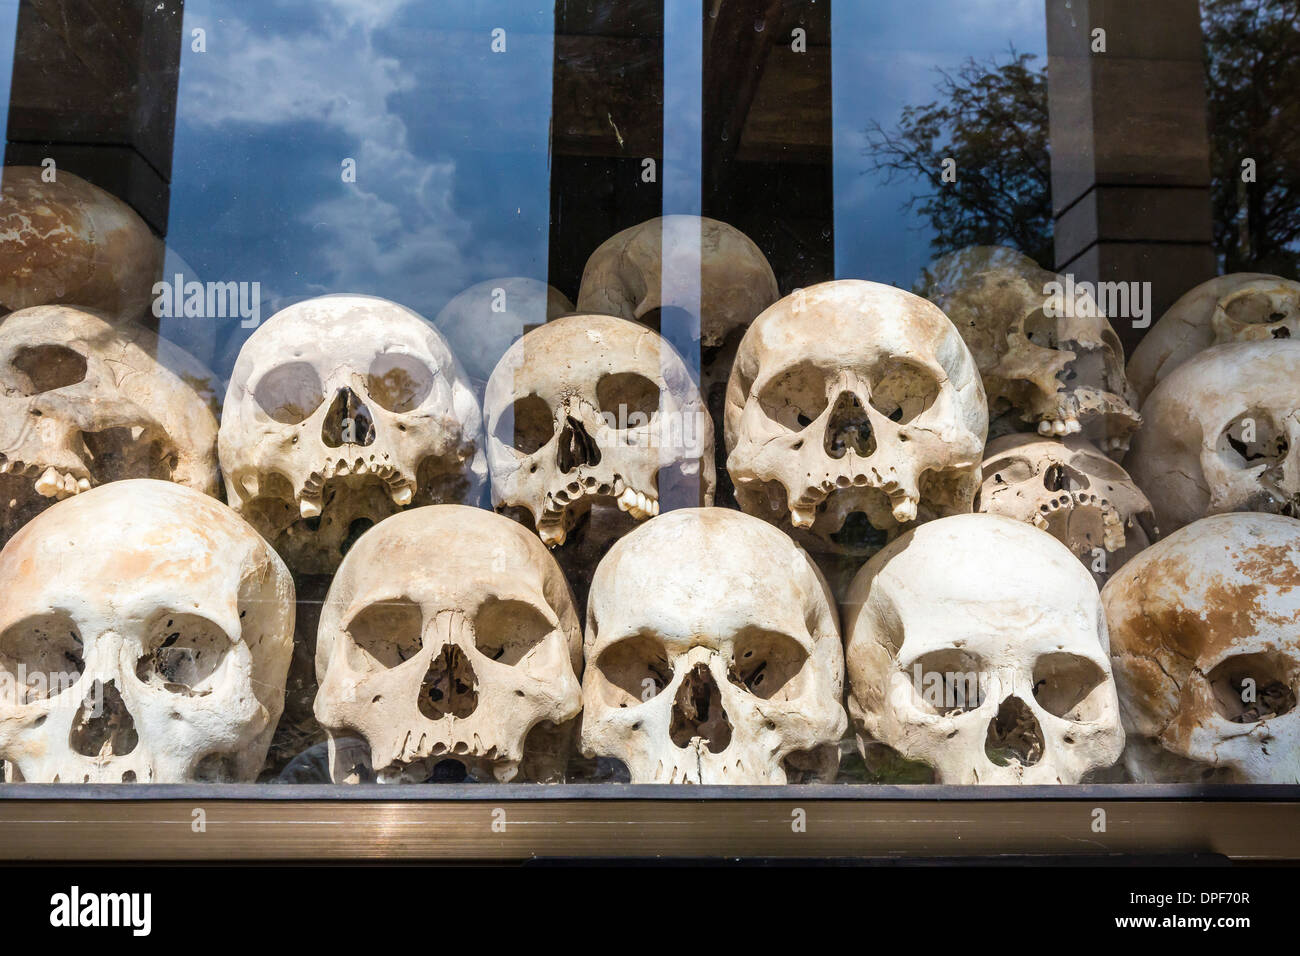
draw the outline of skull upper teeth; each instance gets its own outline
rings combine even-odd
[[[1066,435],[1079,434],[1082,430],[1082,426],[1076,417],[1053,419],[1040,421],[1038,428],[1039,433],[1045,436],[1054,436],[1062,437]]]
[[[18,475],[40,473],[34,482],[34,490],[43,497],[59,500],[75,495],[90,489],[93,485],[89,478],[77,476],[68,472],[63,472],[50,465],[42,470],[39,465],[25,464],[20,461],[6,461],[0,463],[0,474]]]

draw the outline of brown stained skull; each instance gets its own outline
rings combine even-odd
[[[1123,759],[1131,777],[1138,782],[1222,782],[1293,784],[1300,782],[1300,714],[1295,710],[1300,674],[1300,522],[1278,515],[1241,513],[1209,516],[1172,534],[1128,563],[1104,588],[1103,597],[1111,633],[1111,650],[1123,716],[1131,739]]]
[[[581,633],[570,590],[553,558],[535,536],[518,524],[488,511],[451,504],[413,509],[391,517],[361,537],[340,566],[323,607],[316,648],[316,668],[320,687],[314,711],[330,737],[331,773],[335,782],[422,782],[470,775],[477,779],[549,781],[563,779],[568,724],[580,711]]]
[[[712,427],[697,386],[674,348],[654,331],[624,319],[598,315],[575,315],[552,321],[526,334],[510,348],[490,377],[484,401],[493,505],[528,522],[549,547],[563,545],[580,522],[586,532],[599,524],[603,534],[625,534],[631,522],[640,522],[670,508],[712,503],[715,476],[712,451]],[[605,522],[615,507],[631,521]]]
[[[983,482],[974,510],[1006,516],[1044,529],[1070,548],[1091,571],[1099,587],[1132,556],[1144,550],[1157,535],[1151,504],[1123,468],[1080,437],[1058,439],[1024,434],[1006,435],[989,443],[982,468]]]
[[[757,318],[742,342],[729,384],[726,414],[728,465],[741,509],[788,530],[811,551],[836,554],[869,555],[910,526],[936,517],[970,511],[979,483],[979,465],[988,426],[984,394],[972,356],[947,318],[927,301],[887,285],[843,279],[811,287],[779,301]]]
[[[1206,515],[1237,511],[1273,512],[1300,518],[1300,401],[1295,386],[1300,377],[1300,340],[1269,340],[1217,345],[1194,356],[1174,370],[1155,387],[1143,407],[1144,424],[1125,463],[1132,477],[1150,498],[1161,530],[1168,534]]]
[[[389,300],[368,296],[334,295],[302,301],[272,316],[243,344],[227,392],[219,439],[220,458],[229,502],[270,540],[296,573],[331,573],[359,534],[385,517],[414,504],[477,502],[486,482],[486,465],[481,447],[481,413],[467,379],[439,332],[419,315]]]
[[[1141,420],[1134,406],[1137,400],[1125,378],[1123,346],[1094,300],[1081,292],[1072,302],[1064,297],[1065,278],[1042,269],[1013,250],[996,247],[971,247],[941,258],[926,271],[919,290],[948,314],[976,358],[988,397],[990,414],[998,422],[996,430],[1023,430],[1026,425],[1044,435],[1082,434],[1108,453],[1122,454]]]
[[[589,756],[600,755],[623,761],[632,783],[763,784],[833,780],[838,766],[838,742],[848,724],[842,707],[843,661],[837,617],[825,582],[808,555],[772,526],[735,510],[684,509],[652,519],[619,540],[598,567],[588,603],[583,690],[582,750]]]
[[[117,783],[254,782],[260,771],[282,710],[294,628],[294,588],[287,568],[260,536],[225,505],[194,490],[164,481],[130,480],[108,484],[54,505],[19,531],[0,554],[0,671],[6,690],[0,699],[0,755],[20,782]]]
[[[215,497],[220,487],[216,456],[217,422],[211,407],[212,374],[186,353],[133,323],[111,324],[103,314],[53,304],[20,310],[0,319],[0,544],[52,503],[107,483],[128,478],[151,478],[173,481]]]

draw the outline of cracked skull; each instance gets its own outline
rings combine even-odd
[[[825,582],[806,554],[777,529],[747,515],[724,509],[687,509],[657,518],[619,540],[597,569],[588,606],[582,752],[614,757],[626,764],[632,783],[777,784],[813,779],[830,783],[838,766],[838,742],[847,726],[842,705],[843,659],[836,617]]]
[[[580,710],[581,633],[570,590],[553,558],[537,538],[514,521],[486,510],[446,505],[413,509],[388,519],[362,537],[344,560],[326,598],[317,639],[316,664],[320,688],[314,711],[330,735],[331,773],[335,782],[418,782],[457,778],[456,769],[482,779],[562,780],[571,720]]]
[[[1186,361],[1156,387],[1143,407],[1145,423],[1125,463],[1131,475],[1151,500],[1159,527],[1166,534],[1206,515],[1238,511],[1274,512],[1300,518],[1300,399],[1295,388],[1300,376],[1300,341],[1272,340],[1215,346]]]
[[[1021,431],[1025,424],[1044,435],[1081,434],[1108,453],[1122,454],[1141,420],[1134,407],[1136,399],[1125,378],[1123,346],[1095,301],[1081,290],[1072,302],[1065,297],[1066,278],[1039,268],[1033,261],[1011,250],[997,247],[972,247],[938,259],[926,272],[921,284],[924,294],[948,315],[975,356],[986,389],[990,413],[998,422],[995,431]]]
[[[701,345],[706,349],[718,347],[745,327],[779,296],[776,279],[766,257],[751,240],[734,227],[716,220],[682,214],[649,220],[618,233],[595,250],[585,266],[578,299],[578,310],[637,320],[659,332],[664,310],[679,309],[699,313]]]
[[[402,508],[423,503],[477,503],[486,480],[479,407],[462,370],[436,329],[416,313],[387,300],[368,296],[334,295],[304,301],[278,312],[250,337],[239,353],[227,394],[219,438],[219,453],[229,502],[272,542],[295,572],[331,573],[355,539],[370,526]]]
[[[19,781],[108,783],[254,782],[261,768],[282,708],[293,634],[294,589],[286,567],[261,537],[224,504],[191,489],[156,480],[124,480],[56,504],[22,529],[0,553],[0,577],[8,584],[0,601],[0,675],[6,688],[0,708],[0,754]]]
[[[1129,362],[1126,373],[1143,401],[1160,381],[1195,354],[1214,345],[1233,342],[1291,338],[1300,335],[1300,284],[1274,276],[1249,273],[1239,273],[1216,278],[1197,286],[1174,303],[1144,337]]]
[[[1124,469],[1089,443],[1077,436],[1061,440],[1026,434],[1006,435],[989,443],[982,469],[984,482],[976,502],[977,512],[998,514],[1029,523],[1052,534],[1089,566],[1099,587],[1130,558],[1146,548],[1156,536],[1152,506]]]
[[[938,784],[1072,784],[1117,761],[1124,742],[1109,658],[1106,624],[1096,584],[1072,553],[1053,537],[1027,524],[997,515],[976,514],[946,518],[923,526],[891,544],[863,567],[851,587],[845,611],[850,711],[864,755],[880,744],[933,769]]]
[[[680,357],[660,335],[632,321],[601,315],[575,315],[552,321],[526,334],[506,353],[489,380],[485,399],[493,504],[531,524],[548,547],[563,544],[578,523],[589,516],[593,506],[616,507],[636,523],[672,508],[712,503],[714,484],[712,426],[698,390]],[[621,534],[626,523],[612,526]]]
[[[1225,514],[1202,519],[1159,542],[1129,563],[1105,588],[1103,595],[1112,638],[1111,649],[1125,722],[1131,736],[1124,760],[1130,775],[1138,782],[1220,782],[1292,784],[1300,782],[1300,716],[1294,711],[1300,682],[1300,523],[1282,516],[1263,514]]]
[[[25,309],[0,318],[0,544],[53,502],[123,478],[152,478],[174,481],[215,497],[220,487],[216,456],[217,421],[209,404],[212,374],[186,353],[131,322],[115,326],[99,314],[53,304]]]
[[[979,376],[969,351],[947,318],[927,301],[888,286],[856,280],[841,280],[811,287],[779,301],[756,320],[742,341],[729,383],[726,410],[728,469],[742,510],[790,530],[809,550],[847,554],[870,554],[914,523],[970,510],[979,484],[979,466],[987,431],[987,410]]]

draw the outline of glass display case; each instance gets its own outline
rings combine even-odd
[[[0,1],[0,62],[12,60],[0,212],[0,857],[31,860],[482,859],[633,857],[893,858],[1198,854],[1252,861],[1300,857],[1300,339],[1300,18],[1285,0],[578,0],[235,2],[223,0]]]

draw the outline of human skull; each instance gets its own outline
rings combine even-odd
[[[157,480],[123,480],[54,505],[23,528],[0,553],[0,675],[7,691],[0,698],[0,754],[20,781],[79,783],[252,782],[258,776],[281,711],[293,635],[294,589],[287,569],[261,537],[225,505],[192,489]]]
[[[754,322],[741,344],[729,382],[726,412],[728,467],[741,509],[783,527],[810,550],[838,554],[870,554],[915,522],[972,510],[987,427],[987,411],[981,381],[970,353],[945,315],[925,300],[889,286],[853,279],[820,284],[781,299]]]
[[[842,707],[843,657],[835,611],[825,582],[808,556],[777,529],[741,513],[724,509],[687,509],[656,518],[619,540],[597,568],[588,605],[582,752],[618,758],[627,766],[632,783],[782,784],[807,777],[830,783],[838,766],[838,742],[848,725]]]
[[[585,266],[578,298],[578,310],[637,320],[659,331],[662,310],[676,308],[699,314],[701,343],[705,348],[719,347],[732,335],[741,331],[780,295],[775,277],[763,253],[748,237],[730,225],[711,219],[683,214],[653,219],[617,233],[594,251]]]
[[[129,206],[103,190],[64,170],[56,170],[54,182],[45,181],[50,170],[40,167],[4,167],[0,180],[0,308],[13,311],[46,304],[65,304],[131,318],[145,314],[153,297],[152,288],[163,263],[163,245]]]
[[[975,511],[1002,515],[1028,523],[1052,534],[1090,568],[1099,588],[1130,558],[1146,548],[1157,534],[1151,504],[1123,468],[1077,435],[1063,440],[1028,434],[1014,434],[989,442],[982,468],[984,482],[976,502]]]
[[[219,487],[216,453],[217,422],[211,406],[211,374],[189,355],[134,323],[111,324],[102,314],[57,305],[23,309],[0,318],[0,544],[56,500],[79,494],[93,487],[126,478],[154,478],[176,482],[216,497]]]
[[[493,504],[530,522],[547,546],[559,546],[594,506],[615,506],[637,523],[672,507],[711,504],[714,485],[712,427],[696,385],[676,351],[656,333],[637,323],[602,315],[577,315],[560,318],[526,334],[510,348],[489,379],[485,400]],[[628,527],[612,525],[621,535]]]
[[[1300,681],[1300,522],[1278,515],[1241,513],[1210,516],[1187,526],[1136,557],[1102,591],[1112,639],[1111,650],[1122,711],[1131,738],[1124,760],[1131,777],[1138,782],[1175,782],[1300,783],[1300,715],[1294,710]]]
[[[1175,302],[1146,334],[1129,361],[1126,375],[1143,401],[1161,380],[1192,356],[1216,344],[1244,341],[1300,336],[1300,284],[1270,275],[1240,273],[1215,278],[1199,285]]]
[[[858,729],[860,749],[881,744],[933,769],[936,782],[950,784],[1072,784],[1117,761],[1124,742],[1109,658],[1106,624],[1096,584],[1067,548],[1044,531],[999,515],[977,514],[951,517],[924,525],[892,543],[868,562],[852,583],[845,611],[850,715]]]
[[[1108,453],[1122,453],[1140,422],[1134,395],[1125,378],[1123,346],[1095,301],[1081,289],[1072,301],[1065,296],[1066,278],[1039,268],[1035,262],[1012,251],[997,247],[972,247],[943,257],[930,267],[919,284],[924,294],[948,315],[975,356],[988,397],[990,414],[1020,431],[1025,424],[1044,435],[1082,434]],[[1008,427],[999,420],[997,431]]]
[[[453,297],[433,321],[477,387],[486,382],[494,367],[511,344],[531,328],[573,311],[573,304],[559,291],[537,280],[519,276],[477,283]]]
[[[400,509],[422,503],[477,503],[487,479],[481,444],[481,413],[463,371],[436,329],[419,315],[395,303],[370,296],[331,295],[300,302],[276,314],[253,333],[241,350],[228,388],[219,437],[219,453],[228,499],[275,547],[297,573],[331,573],[360,532]]]
[[[1167,534],[1205,515],[1237,511],[1274,512],[1300,518],[1300,397],[1295,386],[1300,377],[1300,340],[1273,340],[1219,345],[1195,355],[1158,384],[1143,406],[1144,424],[1125,463],[1131,475],[1150,497],[1160,529]]]
[[[320,687],[314,710],[329,734],[334,782],[376,779],[380,782],[421,782],[437,776],[440,764],[453,760],[481,779],[557,779],[563,774],[564,753],[534,753],[538,735],[570,721],[580,711],[581,631],[568,585],[547,549],[521,525],[489,511],[453,505],[416,508],[389,518],[361,538],[342,563],[326,598],[316,644],[316,666]]]

